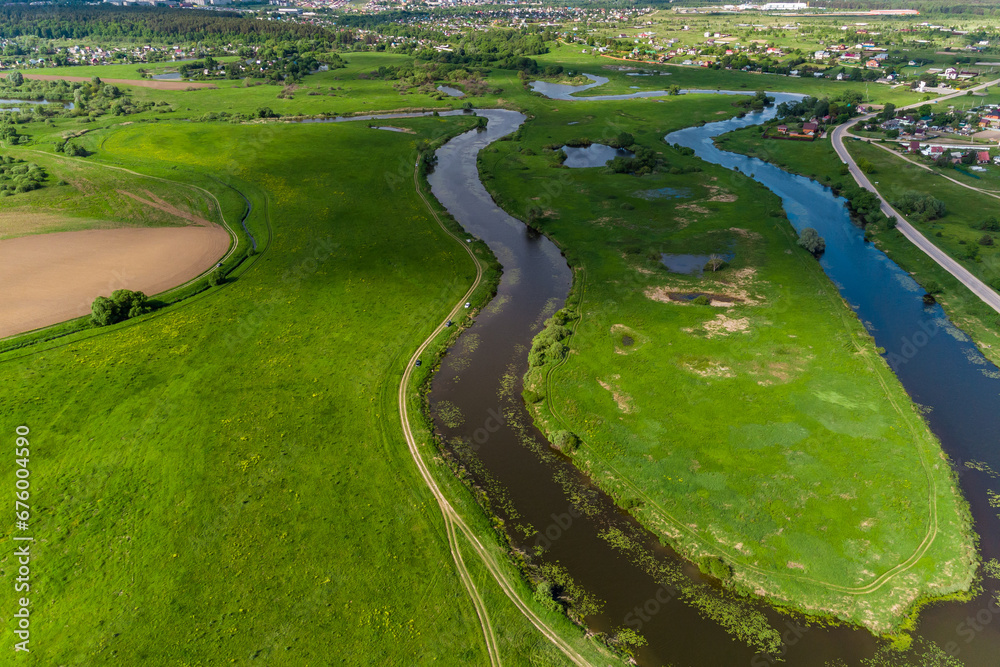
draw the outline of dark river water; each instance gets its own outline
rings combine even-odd
[[[649,643],[636,653],[639,665],[770,665],[780,656],[761,655],[700,613],[678,589],[665,586],[598,535],[612,525],[633,536],[655,560],[683,569],[693,584],[705,586],[695,567],[687,565],[598,490],[568,460],[551,451],[532,423],[520,395],[531,341],[546,318],[563,304],[571,283],[571,272],[556,246],[498,208],[480,183],[476,160],[480,150],[516,129],[525,119],[517,111],[489,110],[476,112],[490,120],[486,131],[471,131],[453,139],[437,151],[438,165],[428,178],[434,194],[468,232],[487,242],[505,269],[496,296],[452,346],[432,382],[431,403],[436,428],[447,448],[485,491],[492,511],[504,521],[513,545],[561,568],[604,604],[585,619],[591,630],[609,632],[622,627],[638,628]],[[822,266],[886,352],[911,397],[930,408],[929,422],[958,466],[962,487],[972,506],[985,558],[998,557],[998,519],[985,501],[989,477],[960,465],[966,461],[982,461],[999,471],[1000,379],[971,343],[951,325],[939,307],[925,308],[917,285],[889,259],[866,243],[849,219],[843,202],[822,186],[762,162],[715,149],[711,137],[768,119],[773,110],[672,133],[665,140],[692,147],[703,159],[742,170],[778,194],[794,227],[815,226],[828,243]],[[922,613],[917,635],[932,640],[970,666],[1000,666],[1000,610],[988,602],[995,587],[987,580],[988,593],[967,604],[936,604]],[[783,635],[781,658],[791,665],[859,664],[881,646],[866,630],[801,628],[793,620],[762,605],[755,606]],[[569,498],[584,498],[588,511],[581,513]],[[713,589],[713,595],[731,599],[726,592]]]

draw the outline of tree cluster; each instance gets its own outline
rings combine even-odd
[[[819,99],[815,97],[808,96],[796,102],[782,102],[776,108],[776,114],[778,118],[803,120],[807,121],[811,118],[821,119],[829,115],[838,124],[844,122],[857,114],[857,106],[862,100],[861,94],[854,91],[848,91],[832,100],[828,98]]]
[[[91,322],[96,326],[108,326],[149,312],[151,308],[148,302],[148,298],[143,292],[123,289],[113,291],[110,298],[101,296],[97,297],[92,304]]]
[[[30,191],[43,187],[47,174],[41,166],[8,156],[1,156],[0,161],[0,197],[5,197]]]
[[[0,9],[0,36],[7,39],[29,36],[50,40],[61,39],[80,41],[90,38],[99,42],[112,43],[126,41],[149,43],[203,42],[217,44],[236,42],[247,44],[262,44],[273,39],[320,39],[328,42],[330,34],[326,29],[309,24],[283,21],[263,21],[232,12],[217,11],[209,12],[180,11],[166,8],[92,6],[75,4],[62,4],[52,7],[7,5]]]
[[[892,202],[893,206],[907,215],[913,215],[916,219],[925,221],[941,218],[946,214],[946,206],[944,202],[930,195],[913,192],[908,192],[898,199]]]

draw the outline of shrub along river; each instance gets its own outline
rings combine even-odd
[[[601,604],[584,618],[591,630],[611,633],[623,627],[638,630],[649,642],[635,653],[639,665],[769,665],[782,658],[792,665],[858,664],[875,655],[881,644],[866,631],[852,628],[806,628],[762,604],[750,603],[717,588],[623,512],[567,459],[551,451],[526,410],[520,395],[531,341],[546,318],[563,305],[571,284],[571,273],[557,246],[496,206],[478,178],[477,156],[484,147],[515,130],[526,118],[519,112],[483,109],[477,113],[490,119],[487,129],[459,135],[437,150],[438,163],[429,178],[433,193],[468,232],[486,241],[505,269],[496,296],[449,350],[432,382],[431,403],[437,429],[447,450],[466,467],[475,483],[485,489],[491,511],[503,520],[515,547],[532,554],[533,562],[557,565]],[[924,306],[920,288],[903,270],[863,239],[863,233],[851,223],[843,201],[825,187],[761,161],[716,149],[712,137],[772,118],[773,109],[671,133],[665,140],[693,148],[701,158],[748,174],[780,196],[794,228],[815,227],[827,241],[822,266],[878,343],[914,401],[931,408],[926,418],[957,466],[963,491],[970,502],[985,559],[1000,557],[1000,522],[987,501],[988,474],[964,467],[966,461],[981,461],[1000,471],[1000,374],[949,321],[939,306]],[[987,579],[987,591],[969,603],[938,603],[922,611],[916,637],[932,641],[968,665],[997,665],[1000,654],[1000,609],[990,601],[995,587]],[[751,627],[765,618],[782,645],[776,654],[767,654],[726,630]],[[619,528],[651,556],[644,568],[600,536],[611,528]],[[569,100],[572,87],[563,86],[551,96]],[[649,95],[604,96],[609,100]],[[652,561],[660,574],[650,575]]]

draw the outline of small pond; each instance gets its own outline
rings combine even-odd
[[[45,99],[39,100],[30,100],[11,98],[0,98],[0,112],[18,112],[22,110],[22,107],[10,107],[5,105],[15,104],[22,105],[62,104],[65,109],[70,109],[74,108],[73,102],[67,103],[54,100],[49,100]]]
[[[450,96],[455,97],[464,97],[465,95],[464,91],[449,86],[439,85],[437,88],[438,91],[443,92]]]
[[[661,188],[634,192],[634,196],[645,200],[668,199],[689,199],[692,195],[692,191],[688,188],[678,188],[665,187]]]
[[[562,150],[566,153],[567,157],[563,164],[570,168],[587,168],[604,166],[608,161],[618,157],[630,158],[634,157],[634,153],[623,149],[617,149],[613,147],[601,144],[592,144],[586,147],[577,147],[563,146]]]
[[[662,253],[661,260],[670,272],[676,273],[701,276],[705,271],[707,263],[714,257],[720,258],[727,263],[732,261],[734,257],[734,253],[717,253],[713,255],[679,254],[669,253]]]
[[[158,80],[180,80],[182,75],[178,72],[170,72],[168,73],[164,73],[152,75],[151,79]]]

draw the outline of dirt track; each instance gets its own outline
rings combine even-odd
[[[136,79],[102,79],[102,83],[150,88],[161,90],[182,90],[208,88],[218,88],[213,83],[158,80]],[[92,77],[58,75],[24,74],[24,78],[39,80],[63,80],[73,82],[89,82]]]
[[[99,295],[107,296],[115,289],[126,288],[143,291],[150,296],[184,283],[208,269],[224,255],[230,244],[229,234],[220,225],[186,227],[92,230],[35,235],[0,241],[0,338],[89,314],[92,300]]]

